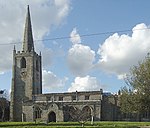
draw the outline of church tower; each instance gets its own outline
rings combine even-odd
[[[32,33],[32,28],[30,14],[29,5],[27,8],[26,23],[25,21],[24,37],[22,51],[20,51],[16,52],[16,50],[14,46],[13,55],[13,59],[12,76],[11,95],[10,114],[10,119],[13,121],[21,121],[22,119],[22,106],[23,102],[31,100],[32,101],[33,100],[32,97],[37,94],[42,94],[42,73],[41,58],[41,54],[39,55],[35,52],[34,45],[34,43]]]

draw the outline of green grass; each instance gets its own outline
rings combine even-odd
[[[58,128],[56,127],[63,128],[80,128],[81,126],[82,125],[77,122],[64,122],[50,123],[46,124],[42,123],[36,123],[36,124],[33,122],[0,122],[0,128]],[[92,124],[91,126],[90,122],[87,122],[84,127],[87,128],[139,128],[139,126],[150,126],[150,122],[113,122],[107,121],[109,122],[105,122],[101,121],[103,122],[94,122],[93,126]]]

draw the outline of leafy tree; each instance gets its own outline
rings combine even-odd
[[[137,117],[139,121],[140,119],[140,114],[142,111],[142,106],[139,98],[139,94],[137,92],[133,91],[132,91],[126,87],[123,87],[121,93],[122,91],[120,98],[120,108],[122,112],[123,113],[125,114],[124,118],[134,118],[132,117],[136,115],[136,119]]]
[[[122,112],[126,113],[127,112],[132,113],[136,113],[140,115],[140,113],[146,112],[150,110],[150,60],[149,53],[146,58],[143,61],[139,62],[137,66],[133,66],[130,70],[130,73],[126,76],[125,81],[128,86],[129,87],[126,87],[122,88],[121,93],[122,94],[120,98],[120,104]]]

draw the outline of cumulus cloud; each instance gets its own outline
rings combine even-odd
[[[34,39],[42,39],[43,36],[48,35],[50,31],[52,26],[57,26],[63,24],[63,22],[65,18],[68,14],[70,10],[70,0],[38,0],[32,1],[26,0],[28,1],[18,0],[13,1],[7,0],[3,0],[5,1],[0,1],[0,29],[0,43],[3,44],[18,42],[22,42],[23,38],[23,32],[26,14],[26,11],[27,5],[30,5],[30,9],[31,15],[32,24]],[[0,73],[5,72],[11,69],[12,61],[12,54],[13,46],[11,45],[0,45],[0,59],[1,57],[0,64]],[[37,52],[42,51],[44,67],[46,63],[50,63],[51,56],[51,50],[47,48],[46,50],[46,48],[42,42],[35,42],[35,47]],[[17,50],[21,50],[21,45],[17,45]],[[50,57],[46,58],[43,56],[50,56]]]
[[[65,77],[62,79],[58,78],[53,72],[44,70],[43,69],[42,74],[43,80],[42,78],[43,86],[43,90],[46,92],[50,92],[48,91],[52,92],[55,91],[56,93],[57,89],[59,92],[62,88],[63,90],[63,88],[65,84],[68,79],[69,78]]]
[[[68,90],[69,92],[78,91],[92,91],[99,90],[101,87],[99,81],[95,78],[97,77],[86,76],[84,77],[76,77],[74,81],[71,85],[71,86]]]
[[[146,29],[149,27],[142,23],[137,25],[132,29],[132,34],[131,36],[123,34],[124,35],[120,35],[117,33],[114,34],[105,40],[105,41],[99,48],[98,53],[100,56],[100,58],[98,64],[99,68],[109,73],[110,73],[118,75],[118,78],[122,78],[129,70],[129,68],[138,63],[138,61],[142,60],[150,50],[150,29]]]
[[[0,62],[0,75],[5,73],[6,71],[10,70],[10,69],[12,66],[12,57],[11,52],[12,54],[12,48],[9,46],[4,46],[0,45],[0,59],[1,57]]]
[[[93,63],[95,59],[95,52],[92,50],[91,49],[89,46],[87,46],[80,44],[76,44],[72,46],[73,47],[69,49],[68,54],[68,58],[67,56],[69,66],[71,71],[72,71],[74,75],[83,75],[89,71],[93,66]]]
[[[81,43],[81,39],[79,34],[78,33],[76,28],[74,28],[70,34],[70,41],[74,44],[76,44]]]
[[[71,41],[73,45],[72,46],[69,50],[67,55],[67,59],[70,70],[75,76],[82,76],[89,72],[93,67],[93,63],[95,60],[95,51],[94,51],[88,46],[81,44],[81,39],[79,33],[78,33],[76,28],[73,28],[72,32],[70,34],[70,41]]]

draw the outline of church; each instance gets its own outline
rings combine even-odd
[[[42,57],[41,53],[37,54],[34,48],[34,44],[32,32],[32,28],[30,14],[29,5],[27,8],[27,12],[24,31],[24,36],[23,43],[21,51],[16,51],[14,46],[13,53],[12,79],[11,90],[10,115],[10,121],[25,121],[30,122],[38,120],[45,122],[54,122],[73,121],[77,121],[77,118],[83,120],[83,118],[90,121],[90,120],[97,121],[107,120],[111,121],[120,120],[120,116],[119,105],[118,99],[119,95],[114,95],[110,93],[104,93],[102,89],[95,91],[76,92],[72,92],[52,93],[42,94]]]

